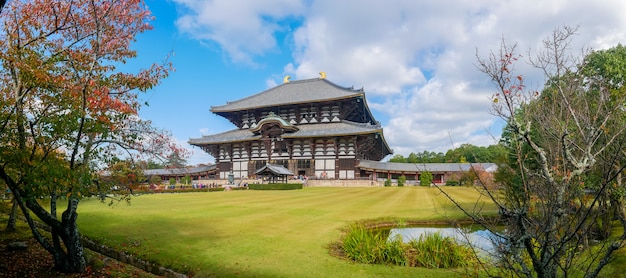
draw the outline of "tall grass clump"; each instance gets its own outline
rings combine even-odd
[[[404,243],[401,236],[399,235],[392,239],[388,239],[385,232],[368,228],[361,224],[356,224],[349,227],[342,241],[342,247],[345,257],[351,260],[362,263],[371,264],[384,264],[432,268],[452,268],[469,267],[475,261],[474,254],[469,246],[457,243],[454,239],[442,236],[441,234],[437,233],[420,236],[419,240],[413,240],[408,243]]]
[[[455,239],[443,236],[439,233],[433,233],[431,234],[421,235],[419,239],[410,241],[408,245],[410,246],[412,252],[410,253],[411,257],[410,259],[412,265],[429,268],[457,268],[470,266],[471,262],[474,261],[474,254],[470,246],[457,243]]]
[[[348,258],[357,262],[369,264],[382,263],[381,255],[385,245],[386,240],[381,231],[375,232],[359,224],[356,224],[349,227],[347,232],[343,240],[343,250],[347,258]]]

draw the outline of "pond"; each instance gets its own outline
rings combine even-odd
[[[470,243],[472,247],[488,254],[494,252],[494,247],[493,240],[495,236],[493,233],[485,229],[473,229],[464,227],[460,228],[442,227],[405,227],[401,228],[394,228],[390,229],[388,239],[390,240],[394,239],[398,235],[402,237],[403,242],[407,243],[413,240],[419,240],[420,236],[424,236],[431,234],[438,233],[443,236],[455,239],[458,243]]]

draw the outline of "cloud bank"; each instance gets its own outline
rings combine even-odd
[[[180,16],[177,22],[179,30],[204,43],[219,46],[231,62],[255,65],[265,62],[262,55],[276,51],[291,51],[292,62],[282,65],[282,72],[268,72],[268,86],[280,83],[280,76],[290,74],[294,79],[313,78],[320,71],[326,71],[329,80],[343,86],[364,87],[370,106],[383,125],[386,139],[396,153],[405,154],[424,151],[444,151],[462,143],[481,145],[495,144],[503,123],[490,114],[490,97],[494,91],[489,82],[475,67],[476,55],[485,56],[492,50],[497,50],[501,39],[518,43],[521,51],[539,49],[542,39],[551,34],[554,29],[563,26],[580,26],[574,50],[587,46],[596,49],[602,49],[626,42],[626,1],[616,0],[585,1],[581,0],[532,1],[422,1],[404,0],[376,1],[348,0],[342,1],[320,0],[307,1],[287,0],[249,1],[217,0],[174,0],[178,7]],[[522,63],[521,68],[531,83],[538,87],[543,83],[541,75]]]

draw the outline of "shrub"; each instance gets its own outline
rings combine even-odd
[[[398,178],[397,182],[398,180],[398,184],[397,184],[399,187],[404,186],[404,185],[406,181],[406,176],[404,175],[402,175]]]
[[[386,187],[388,187],[392,185],[392,183],[391,178],[390,180],[389,178],[385,180],[384,185]]]
[[[459,185],[459,181],[453,180],[449,180],[447,181],[446,182],[446,186],[457,186]]]
[[[282,183],[277,183],[273,184],[250,184],[248,185],[249,189],[254,190],[290,190],[301,189],[303,188],[302,184],[296,183],[298,184]]]
[[[429,186],[432,184],[433,178],[433,174],[430,172],[421,172],[420,175],[419,180],[420,178],[420,185],[425,186]]]
[[[169,184],[172,185],[172,186],[176,184],[176,182],[175,178],[170,178],[169,180]]]

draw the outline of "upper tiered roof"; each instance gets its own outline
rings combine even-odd
[[[286,133],[281,136],[284,138],[306,138],[317,137],[340,136],[355,134],[373,134],[377,133],[382,135],[382,127],[374,125],[359,123],[355,123],[347,121],[342,122],[319,124],[298,125],[298,130],[292,133]],[[247,129],[233,129],[233,130],[211,135],[205,135],[200,138],[190,139],[189,144],[199,146],[209,144],[215,144],[231,142],[238,142],[259,140],[261,136]],[[386,142],[383,141],[386,152],[391,152]]]
[[[230,112],[259,109],[259,108],[280,106],[298,104],[304,104],[314,102],[329,101],[352,98],[360,96],[364,98],[364,93],[363,89],[356,90],[352,88],[341,87],[323,78],[315,78],[287,82],[254,95],[219,106],[212,106],[210,110],[214,113],[219,114],[226,112]]]

